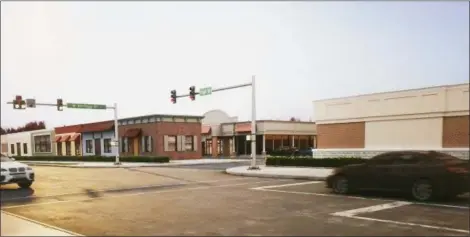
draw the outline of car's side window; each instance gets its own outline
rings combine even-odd
[[[396,157],[398,158],[394,160],[394,164],[400,165],[401,164],[417,164],[421,162],[422,161],[422,157],[418,154],[402,154]]]
[[[393,164],[395,157],[395,155],[391,154],[383,154],[385,155],[380,155],[372,158],[368,163],[368,164],[373,165],[388,165]]]

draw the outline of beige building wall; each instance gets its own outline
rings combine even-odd
[[[443,120],[442,116],[437,118],[413,119],[378,121],[370,121],[365,123],[365,149],[390,149],[388,148],[396,149],[431,149],[442,146],[442,130]]]
[[[460,84],[458,85],[444,86],[410,90],[372,94],[327,100],[314,101],[314,115],[317,124],[340,123],[364,121],[377,121],[389,119],[410,119],[427,117],[460,116],[469,114],[469,84]]]
[[[316,125],[311,122],[293,122],[287,121],[289,122],[271,121],[261,121],[257,123],[257,134],[261,134],[294,135],[311,135],[316,134]]]

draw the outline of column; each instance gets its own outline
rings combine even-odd
[[[295,137],[293,134],[291,137],[291,147],[294,147],[295,145],[295,141],[294,143],[295,139]]]
[[[236,157],[236,148],[235,144],[236,142],[236,138],[234,135],[232,138],[232,149],[231,156],[232,158]]]
[[[211,146],[212,144],[211,150],[212,150],[211,154],[212,152],[212,157],[216,158],[218,155],[218,141],[217,137],[213,136],[212,138],[212,142]]]
[[[72,141],[70,142],[71,156],[76,156],[75,149],[75,141]]]
[[[66,142],[61,142],[62,152],[62,156],[67,156],[67,153],[66,150],[67,152],[66,147]]]

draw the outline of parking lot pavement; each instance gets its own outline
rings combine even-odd
[[[354,198],[330,195],[324,188],[324,183],[317,181],[282,180],[246,177],[234,177],[215,170],[160,168],[140,168],[136,170],[112,169],[114,173],[99,175],[99,170],[87,169],[69,175],[69,168],[44,168],[42,178],[33,185],[35,195],[51,194],[26,203],[17,203],[2,200],[2,211],[8,212],[76,233],[84,235],[271,235],[361,235],[374,236],[381,235],[414,236],[468,235],[461,223],[465,217],[460,213],[447,223],[449,228],[444,228],[446,219],[438,219],[444,216],[448,218],[452,213],[450,207],[434,207],[440,228],[428,228],[426,224],[416,225],[403,224],[404,221],[412,222],[411,215],[430,215],[429,207],[401,202],[394,206],[395,200],[383,200],[371,198]],[[56,190],[49,192],[47,187],[54,187],[53,183],[61,183],[64,188],[67,182],[70,190],[82,190],[78,193],[62,195]],[[393,221],[393,217],[398,215],[411,217],[406,220]],[[382,214],[393,210],[397,212],[382,216],[369,217],[369,214]],[[89,185],[94,189],[81,189]],[[61,172],[68,175],[58,176]],[[114,186],[113,190],[105,189]],[[50,178],[47,174],[54,174]]]
[[[335,216],[341,216],[350,218],[375,222],[388,223],[406,226],[411,226],[438,230],[436,231],[446,231],[465,234],[469,234],[469,204],[470,200],[467,194],[450,201],[444,202],[437,202],[421,203],[412,201],[396,195],[371,193],[345,196],[332,194],[330,190],[326,188],[324,183],[309,183],[307,182],[303,185],[287,185],[289,186],[280,185],[261,188],[257,188],[257,190],[271,192],[289,193],[301,195],[306,195],[345,199],[376,200],[388,200],[386,204],[371,205],[353,209],[332,213]]]

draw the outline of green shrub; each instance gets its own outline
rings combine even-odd
[[[292,166],[315,167],[327,167],[331,168],[335,167],[339,167],[352,164],[358,164],[365,163],[367,159],[356,157],[351,157],[329,158],[323,158],[301,157],[268,157],[266,161],[266,166]]]
[[[23,160],[32,161],[65,161],[82,162],[86,161],[97,162],[113,162],[115,159],[115,157],[101,156],[28,156],[30,157],[24,156],[15,156],[14,158],[19,161]],[[142,162],[163,163],[168,163],[170,159],[169,157],[157,156],[127,156],[125,157],[120,157],[120,162]]]

